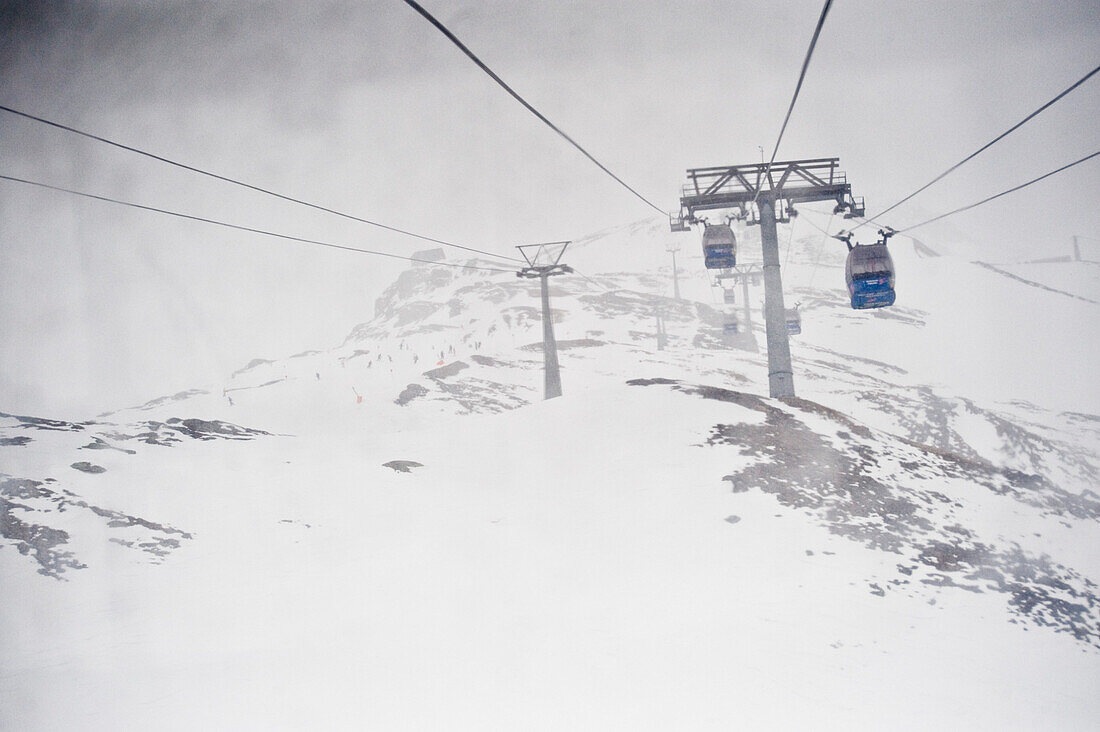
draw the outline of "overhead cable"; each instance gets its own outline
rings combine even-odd
[[[600,162],[577,142],[535,108],[505,82],[483,62],[472,51],[435,17],[414,0],[403,0],[421,15],[453,43],[482,70],[524,107],[574,147],[599,168],[643,202],[663,215],[667,215],[666,211],[650,201]]]
[[[1032,112],[1013,126],[944,171],[927,183],[866,221],[855,228],[857,229],[892,210],[916,196],[1010,134],[1041,113],[1071,92],[1100,71],[1100,66],[1097,66],[1072,85]]]
[[[250,227],[140,204],[6,175],[0,174],[0,179],[116,204],[228,228],[302,243],[420,263],[486,271],[511,273],[515,270],[429,260],[321,241]]]
[[[819,229],[823,235],[819,248],[818,254],[815,261],[807,288],[812,290],[812,286],[827,243],[831,235],[828,233],[828,229],[831,225],[836,214],[833,213],[830,218],[824,229],[818,227],[810,220],[810,224]]]
[[[1100,155],[1100,150],[1075,161],[1024,183],[977,202],[940,215],[914,225],[899,229],[898,233],[906,232],[963,211],[971,209],[1024,188]]]
[[[754,204],[760,195],[760,187],[768,177],[776,156],[784,133],[790,118],[808,69],[809,64],[825,20],[833,0],[826,0],[805,56],[797,84],[770,159],[766,167],[753,201]]]
[[[614,291],[608,288],[597,282],[590,277],[581,272],[575,268],[572,268],[574,273],[580,275],[584,279],[590,283],[601,289],[606,293],[610,293]]]
[[[430,237],[343,212],[277,192],[236,179],[221,175],[183,163],[91,133],[2,105],[0,110],[94,140],[183,169],[271,196],[348,219],[414,238],[499,259],[520,262],[518,259],[465,246]]]
[[[791,252],[795,227],[795,221],[797,217],[792,217],[789,223],[790,226],[789,231],[789,237],[787,247],[787,251],[783,265],[785,267],[789,261]]]

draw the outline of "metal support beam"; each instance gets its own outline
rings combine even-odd
[[[769,392],[771,397],[795,397],[788,331],[787,333],[780,268],[779,249],[775,217],[775,203],[770,194],[762,194],[757,201],[761,230],[765,294],[765,318],[769,372]]]
[[[783,298],[776,227],[776,207],[789,212],[792,204],[817,201],[835,200],[838,210],[847,211],[846,216],[862,216],[863,200],[852,196],[851,187],[836,157],[776,162],[768,167],[764,163],[691,169],[687,171],[688,182],[681,190],[681,210],[677,220],[696,223],[698,212],[735,208],[750,215],[749,225],[760,224],[765,292],[764,318],[766,327],[769,370],[769,390],[772,397],[794,396],[793,374]],[[757,220],[751,218],[753,205],[757,210]]]
[[[656,309],[656,324],[657,346],[657,350],[664,350],[667,345],[667,334],[664,323],[663,314],[659,304]]]
[[[676,254],[677,250],[671,248],[670,252],[672,256],[672,264],[674,284],[674,299],[680,302],[681,298],[678,282],[678,273],[676,261]]]
[[[545,244],[517,246],[529,265],[517,273],[517,277],[526,278],[539,278],[540,282],[543,331],[544,377],[544,400],[562,396],[562,390],[560,373],[548,284],[548,277],[573,272],[572,268],[564,264],[560,264],[560,260],[570,242],[554,242]]]
[[[561,396],[562,392],[560,373],[556,344],[553,328],[553,322],[549,296],[548,281],[550,272],[540,272],[543,331],[544,371],[544,398],[549,399]]]

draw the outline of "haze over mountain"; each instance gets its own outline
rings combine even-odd
[[[626,729],[1095,729],[1100,719],[1100,280],[1100,169],[1094,161],[892,240],[898,303],[877,311],[852,311],[844,285],[845,246],[827,235],[852,226],[823,202],[778,229],[785,300],[801,314],[792,346],[796,398],[769,399],[759,283],[724,295],[703,265],[698,231],[683,235],[518,105],[404,2],[0,1],[0,105],[293,197],[453,244],[440,264],[421,265],[272,238],[0,180],[0,729]],[[834,3],[781,143],[775,142],[822,0],[773,4],[434,0],[426,5],[514,88],[644,196],[675,212],[685,168],[747,162],[835,156],[871,216],[908,194],[1082,77],[1100,56],[1100,4],[1090,2]],[[0,109],[0,175],[399,257],[437,245],[227,184]],[[901,229],[1019,184],[1098,149],[1100,90],[1096,77],[882,221]],[[539,283],[514,276],[514,245],[568,239],[571,274],[550,280],[565,395],[545,402]],[[740,263],[760,262],[759,229],[736,224]]]
[[[649,209],[545,129],[402,2],[228,3],[45,0],[1,5],[10,22],[0,24],[0,100],[6,105],[229,176],[423,234],[507,255],[516,244],[572,238],[649,215]],[[0,182],[0,399],[11,411],[95,413],[216,378],[253,354],[322,346],[341,337],[401,268],[377,259],[278,242]],[[685,168],[757,161],[774,143],[822,2],[797,0],[767,7],[749,4],[460,2],[426,4],[515,88],[645,196],[672,211]],[[1100,8],[1087,0],[1037,5],[1026,0],[902,5],[846,0],[831,11],[777,159],[837,156],[871,215],[909,193],[1077,80],[1100,57]],[[421,243],[272,200],[4,113],[0,115],[0,154],[6,174],[277,231],[408,255]],[[961,251],[973,260],[1012,261],[1068,254],[1072,235],[1100,236],[1100,214],[1086,202],[1100,186],[1100,169],[1091,164],[917,233],[939,252]],[[1100,87],[1093,81],[900,210],[886,222],[899,228],[992,194],[1099,148]]]
[[[1023,729],[1088,726],[1100,713],[1093,690],[1100,668],[1100,495],[1100,416],[1060,405],[1096,396],[1094,386],[1065,391],[1055,354],[1074,347],[1026,313],[1058,307],[1071,331],[1091,332],[1100,316],[1098,265],[1080,262],[992,269],[902,241],[896,247],[898,306],[873,312],[851,311],[843,291],[842,244],[780,228],[789,301],[801,303],[803,334],[792,339],[798,399],[769,400],[757,286],[734,306],[714,300],[693,235],[669,234],[665,220],[649,219],[579,239],[565,257],[581,274],[553,278],[551,292],[565,394],[543,402],[538,284],[501,272],[414,265],[390,283],[361,323],[331,347],[259,356],[217,381],[82,421],[9,414],[0,419],[4,527],[0,561],[6,589],[0,615],[5,661],[2,726],[32,729],[383,727],[401,729],[488,727],[638,729],[755,727]],[[986,313],[951,301],[958,281],[977,283],[1007,324],[1011,364],[973,333]],[[679,242],[683,301],[672,299],[666,245]],[[740,230],[743,262],[752,261],[756,233]],[[724,327],[734,313],[753,328],[729,335]],[[666,349],[656,348],[657,312],[669,336]]]

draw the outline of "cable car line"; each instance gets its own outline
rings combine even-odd
[[[588,282],[604,291],[606,293],[610,293],[614,291],[602,285],[583,273],[573,267],[573,272],[579,275]]]
[[[789,225],[789,235],[786,254],[783,265],[785,267],[789,261],[793,240],[796,218],[791,218]]]
[[[112,198],[6,175],[0,174],[0,179],[97,200],[185,219],[302,243],[420,263],[497,272],[513,273],[514,270],[415,258],[391,253],[359,248],[296,236],[235,224],[198,216]]]
[[[522,260],[452,243],[349,214],[317,204],[289,196],[236,179],[214,173],[91,133],[2,105],[0,110],[34,121],[38,122],[156,160],[173,166],[281,199],[348,219],[426,241],[499,259],[517,262]]]
[[[830,236],[827,230],[831,224],[836,215],[834,212],[830,217],[824,230],[810,222],[810,223],[820,230],[824,236],[819,246],[819,250],[811,274],[807,289],[811,289],[827,243]]]
[[[1007,130],[966,157],[956,163],[924,185],[879,213],[874,218],[869,218],[857,226],[853,230],[860,228],[868,223],[877,223],[873,220],[879,217],[903,204],[956,170],[960,167],[1016,130],[1064,97],[1100,71],[1100,66],[1097,66],[1076,82]]]
[[[825,229],[816,224],[810,219],[805,220],[814,228],[826,236],[832,236],[827,230],[827,228],[832,222],[836,215],[834,212],[830,217],[829,221]],[[827,213],[807,208],[805,209],[800,209],[800,211],[807,210],[824,216]]]
[[[667,212],[649,200],[601,163],[583,147],[536,109],[514,90],[473,53],[469,48],[438,20],[414,0],[404,0],[404,2],[420,14],[455,45],[483,71],[525,108],[574,147],[599,168],[643,202],[666,217]]]
[[[826,0],[810,43],[803,63],[796,87],[770,159],[766,167],[760,186],[764,185],[762,181],[767,180],[778,151],[780,144],[805,78],[811,58],[824,23],[831,6],[833,0]],[[753,200],[754,205],[760,193],[759,186]]]
[[[1029,181],[977,202],[940,215],[914,225],[899,229],[897,233],[905,232],[947,217],[957,213],[971,209],[1013,192],[1024,188],[1100,155],[1100,150],[1078,160],[1056,169]]]

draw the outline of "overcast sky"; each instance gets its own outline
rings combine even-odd
[[[401,0],[350,2],[0,1],[0,103],[233,177],[427,235],[510,255],[515,244],[575,237],[653,213],[527,113]],[[403,266],[383,260],[236,233],[0,181],[0,411],[77,417],[217,380],[252,357],[275,357],[337,343],[354,324],[371,318],[375,296]],[[426,6],[517,90],[646,197],[673,211],[685,168],[757,161],[774,143],[822,2],[488,1],[424,0]],[[837,157],[872,214],[910,192],[1080,78],[1100,61],[1100,2],[835,0],[778,158]],[[0,173],[314,238],[408,254],[427,244],[282,203],[0,112]],[[1073,234],[1100,238],[1100,162],[1094,161],[922,233],[933,248],[1006,260],[1066,254]],[[887,217],[898,228],[982,198],[1100,149],[1100,78],[1094,80],[958,172]]]

